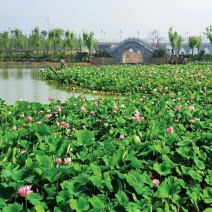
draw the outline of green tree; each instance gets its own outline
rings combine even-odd
[[[82,52],[83,44],[83,40],[81,36],[79,36],[77,40],[77,42],[80,53]]]
[[[178,50],[178,56],[180,53],[180,48],[182,47],[184,39],[183,38],[181,35],[178,35],[177,38],[177,42],[176,43]]]
[[[30,38],[32,47],[33,47],[33,51],[34,50],[36,50],[36,48],[39,53],[39,49],[41,45],[41,39],[40,32],[39,28],[36,27],[33,31],[32,29],[32,34]]]
[[[196,46],[198,50],[198,53],[200,53],[200,47],[202,43],[201,38],[197,37]]]
[[[174,48],[176,47],[177,43],[178,33],[175,31],[174,33],[171,26],[168,32],[169,41],[170,41],[172,49],[172,56],[174,53]]]
[[[212,43],[212,27],[210,24],[210,26],[206,28],[206,32],[204,33],[210,41],[211,45]]]
[[[65,38],[63,42],[63,47],[65,52],[66,47],[70,48],[71,49],[71,53],[72,52],[76,45],[75,42],[74,36],[74,32],[70,32],[68,29],[65,33]]]
[[[1,36],[1,43],[5,51],[6,52],[10,45],[11,40],[9,34],[9,32],[8,31],[4,31]]]
[[[11,31],[14,33],[15,41],[15,46],[17,49],[17,51],[18,49],[21,53],[24,46],[25,40],[25,39],[22,33],[22,31],[16,28],[14,31]]]
[[[62,30],[57,28],[58,29],[52,29],[49,33],[48,38],[52,41],[54,49],[54,53],[55,51],[56,53],[57,47],[61,42],[62,38]]]
[[[85,32],[83,34],[83,40],[85,44],[89,51],[90,54],[91,50],[94,46],[94,33],[92,32],[89,33]]]
[[[190,47],[192,51],[192,56],[193,54],[194,48],[197,47],[198,42],[199,38],[195,36],[190,36],[188,41],[189,47]]]
[[[50,50],[53,44],[51,39],[48,38],[44,40],[45,50],[47,54],[48,54],[48,53]]]

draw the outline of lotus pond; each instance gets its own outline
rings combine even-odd
[[[41,75],[46,79],[58,81],[71,87],[114,93],[123,93],[125,97],[101,98],[94,100],[87,100],[83,95],[77,98],[72,97],[63,102],[50,98],[46,104],[35,102],[18,101],[13,105],[6,105],[4,100],[0,100],[0,211],[6,212],[33,211],[41,212],[46,211],[64,212],[75,211],[106,212],[110,211],[131,212],[208,212],[212,211],[212,65],[197,65],[191,64],[183,66],[118,66],[96,67],[74,67],[63,69],[57,69],[58,75],[48,70]]]

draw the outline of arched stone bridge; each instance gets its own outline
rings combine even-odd
[[[151,46],[149,44],[142,40],[138,38],[128,38],[123,41],[110,49],[109,51],[110,55],[114,58],[116,64],[117,63],[122,63],[125,56],[128,51],[129,53],[129,50],[133,50],[133,53],[140,53],[142,57],[142,62],[146,63],[150,62],[150,58],[151,58],[153,54],[153,50]]]

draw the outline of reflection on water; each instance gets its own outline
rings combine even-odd
[[[22,99],[28,101],[33,101],[44,102],[48,101],[48,97],[51,97],[55,99],[59,99],[63,101],[73,96],[77,97],[82,93],[73,93],[73,91],[63,90],[57,85],[53,83],[48,83],[39,79],[39,72],[40,68],[34,68],[36,67],[28,68],[18,68],[0,68],[0,98],[6,101],[7,104],[12,104],[19,99]],[[83,95],[88,99],[94,99],[97,98],[93,95]]]

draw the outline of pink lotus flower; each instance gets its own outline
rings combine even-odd
[[[154,186],[158,186],[160,183],[161,182],[157,179],[153,179],[153,181],[152,181]]]
[[[52,114],[46,114],[45,117],[46,119],[50,119],[52,116]]]
[[[98,102],[96,100],[94,103],[95,106],[98,106]]]
[[[112,109],[112,110],[117,112],[118,110],[118,109],[117,105],[114,105]]]
[[[166,133],[167,131],[167,135],[168,134],[174,133],[174,131],[173,127],[168,127]]]
[[[53,98],[49,96],[48,99],[50,101],[52,101]]]
[[[82,95],[81,94],[80,99],[84,100],[82,99],[84,99],[86,98]]]
[[[133,116],[131,119],[134,121],[144,121],[146,119],[143,117],[137,116]]]
[[[61,164],[62,163],[62,159],[60,158],[56,158],[55,162],[58,164]]]
[[[173,97],[173,93],[170,93],[169,96],[171,99]]]
[[[59,114],[60,111],[61,113],[62,107],[58,105],[56,108],[56,110]]]
[[[192,118],[190,121],[190,124],[194,124],[195,122],[194,118],[193,120]]]
[[[139,111],[135,111],[134,114],[134,116],[138,117],[140,115]]]
[[[122,140],[126,137],[124,135],[120,135],[119,138],[119,140]]]
[[[180,111],[182,108],[182,106],[177,106],[176,109],[178,111]]]
[[[85,112],[85,107],[81,107],[80,110],[81,112]]]
[[[29,115],[26,119],[27,122],[31,122],[32,121],[32,117],[30,116]]]
[[[92,111],[91,110],[90,115],[94,115],[95,113],[96,112]]]
[[[68,129],[69,128],[69,124],[66,122],[63,126]]]
[[[27,185],[18,189],[18,193],[21,197],[25,197],[25,196],[30,194],[34,192],[31,190],[32,185],[31,187],[31,185],[29,186]]]
[[[189,106],[188,110],[194,110],[194,106]]]
[[[40,121],[36,121],[36,125],[41,125],[43,123]]]
[[[73,131],[77,130],[73,127],[70,129]]]
[[[152,180],[153,179],[155,178],[153,174],[151,173],[150,172],[149,176]]]
[[[64,161],[65,164],[70,164],[72,162],[71,158],[65,158]]]
[[[12,128],[13,131],[16,131],[17,129],[16,125],[15,127],[14,125]]]
[[[69,124],[67,122],[63,121],[59,124],[62,124],[60,125],[66,128],[69,128]]]

